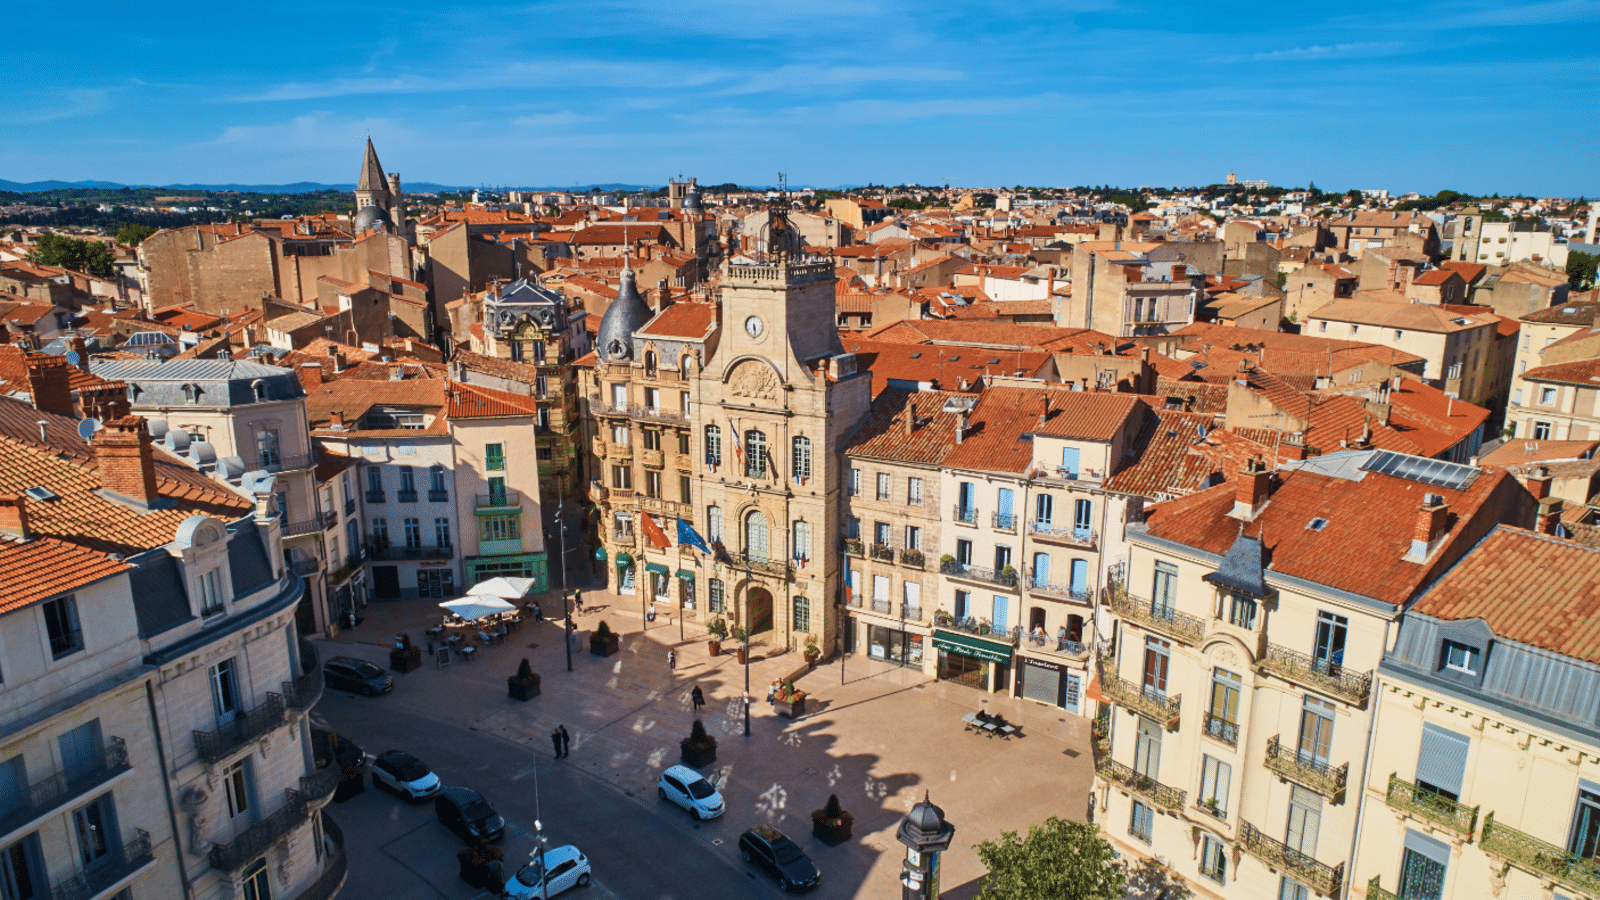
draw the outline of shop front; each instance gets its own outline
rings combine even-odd
[[[615,577],[613,581],[613,592],[622,595],[629,595],[634,593],[635,576],[635,569],[633,557],[629,553],[619,552],[615,555],[614,564]]]
[[[926,636],[895,629],[872,623],[865,623],[866,652],[874,660],[921,669],[923,666]]]
[[[1050,705],[1076,713],[1081,712],[1082,674],[1050,661],[1022,656],[1018,660],[1018,669],[1014,695]]]
[[[976,636],[957,632],[936,630],[932,637],[932,646],[937,652],[937,679],[966,685],[988,691],[1003,690],[1008,683],[1012,653],[1012,646]]]
[[[674,574],[679,586],[679,599],[680,607],[685,610],[692,610],[696,608],[696,573],[686,569],[680,569]]]

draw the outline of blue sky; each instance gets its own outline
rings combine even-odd
[[[1111,0],[916,4],[878,0],[650,2],[627,0],[521,4],[335,3],[157,3],[90,5],[20,4],[7,12],[6,66],[20,87],[0,111],[0,177],[14,181],[100,179],[135,183],[353,181],[369,131],[385,165],[408,180],[470,185],[561,185],[614,181],[657,184],[681,173],[707,182],[771,183],[781,170],[795,183],[1196,184],[1220,181],[1228,171],[1287,185],[1596,196],[1600,191],[1600,28],[1600,0],[1375,4],[1115,2]]]

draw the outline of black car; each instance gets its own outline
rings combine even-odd
[[[762,824],[746,831],[739,837],[739,845],[743,859],[748,863],[755,863],[775,877],[781,890],[799,893],[813,888],[820,882],[820,873],[812,862],[797,845],[772,826]]]
[[[351,657],[340,656],[329,659],[324,665],[323,669],[326,685],[330,688],[355,692],[370,696],[386,693],[394,688],[394,679],[375,664]]]
[[[321,729],[312,729],[313,754],[319,769],[332,761],[344,768],[356,768],[365,764],[366,759],[364,751],[361,747],[342,735]]]
[[[481,794],[466,787],[444,787],[439,792],[435,801],[436,812],[440,823],[453,832],[471,847],[481,841],[498,842],[504,837],[506,823],[502,816],[496,813]]]

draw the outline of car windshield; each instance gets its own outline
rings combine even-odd
[[[415,781],[426,777],[429,773],[428,767],[413,757],[401,755],[387,757],[387,762],[396,777],[406,781]]]
[[[531,887],[535,887],[539,885],[541,878],[541,871],[539,865],[535,862],[530,862],[523,867],[517,874],[516,879],[524,885]]]
[[[370,663],[363,663],[353,667],[355,674],[359,677],[365,679],[374,679],[382,677],[383,673],[381,669]]]
[[[494,812],[488,804],[480,799],[464,805],[462,812],[464,817],[469,821],[478,822],[486,820],[493,816]]]
[[[704,779],[699,779],[688,782],[686,786],[690,796],[696,799],[702,799],[711,796],[715,793],[709,782]]]
[[[780,863],[790,863],[803,858],[803,854],[798,846],[785,837],[772,843],[772,846],[776,860]]]

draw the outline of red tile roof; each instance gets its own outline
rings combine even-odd
[[[716,307],[710,303],[681,301],[673,304],[657,315],[637,332],[641,335],[698,339],[706,338],[716,318]]]
[[[954,433],[958,419],[957,414],[942,411],[947,398],[960,398],[969,402],[971,396],[937,391],[911,392],[897,388],[889,388],[880,392],[874,400],[870,412],[844,448],[845,454],[885,460],[939,466],[955,446]],[[905,434],[904,415],[909,408],[915,412],[915,427],[910,435]]]
[[[451,382],[449,386],[449,400],[445,414],[452,419],[516,417],[527,417],[537,414],[537,401],[532,397],[493,389],[482,386]]]
[[[1600,389],[1600,358],[1586,359],[1549,365],[1528,370],[1521,377],[1530,381],[1562,383],[1593,389]]]

